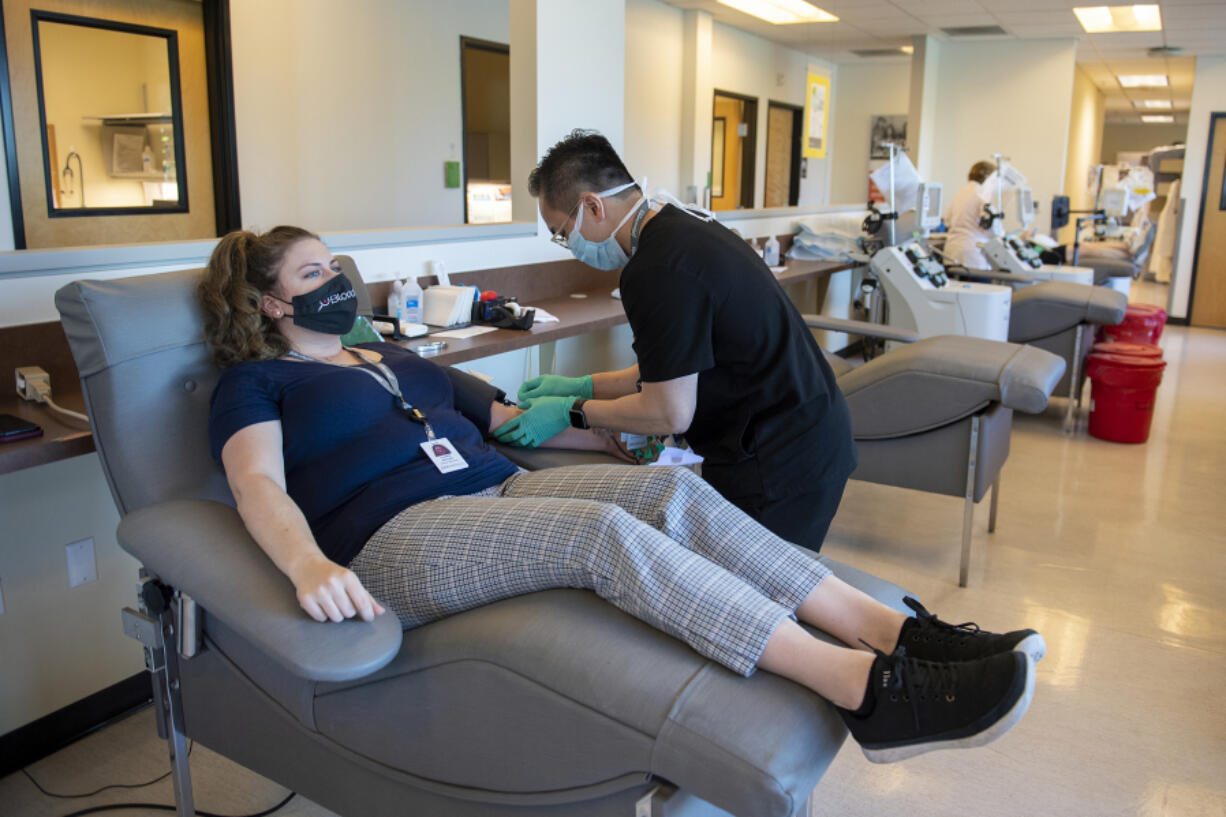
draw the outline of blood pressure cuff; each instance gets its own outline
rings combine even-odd
[[[450,381],[454,394],[454,404],[457,410],[476,425],[482,436],[488,436],[491,423],[491,404],[496,401],[505,402],[507,396],[505,392],[477,377],[450,366],[442,366]]]

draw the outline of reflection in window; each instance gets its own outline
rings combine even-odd
[[[51,215],[78,215],[155,210],[180,213],[188,206],[180,167],[182,154],[177,124],[178,76],[176,32],[34,12],[34,43],[40,107],[45,140],[48,199]]]

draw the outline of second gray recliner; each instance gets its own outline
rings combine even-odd
[[[1094,334],[1099,326],[1119,324],[1125,317],[1127,298],[1121,293],[1110,288],[1062,282],[1045,282],[1014,291],[1009,328],[1009,341],[1040,348],[1060,356],[1067,363],[1065,373],[1056,385],[1053,394],[1068,397],[1064,423],[1066,430],[1072,431],[1079,408],[1084,372],[1084,362],[1091,349]]]
[[[1013,410],[1040,413],[1065,369],[1064,361],[1055,355],[1033,347],[969,337],[948,335],[923,339],[895,349],[856,368],[841,358],[828,355],[848,404],[859,463],[851,478],[964,498],[959,586],[967,585],[974,506],[993,488],[988,531],[994,531],[1001,468],[1008,457]],[[813,328],[870,333],[875,325],[855,324],[823,316],[805,315],[806,323]],[[895,329],[884,327],[892,340],[908,340]]]

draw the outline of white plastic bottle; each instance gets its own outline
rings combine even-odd
[[[402,283],[402,296],[403,312],[400,319],[404,322],[418,324],[422,323],[422,312],[421,307],[422,291],[415,277],[410,277]]]
[[[771,267],[779,266],[780,260],[780,245],[776,236],[771,235],[765,245],[763,258],[766,264]]]
[[[390,319],[401,320],[401,316],[403,299],[403,287],[400,281],[396,279],[393,284],[387,300],[387,313]]]
[[[152,173],[153,155],[149,146],[146,144],[142,151],[142,171],[145,175]]]

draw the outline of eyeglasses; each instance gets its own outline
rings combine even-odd
[[[562,232],[571,218],[577,214],[578,210],[582,203],[582,197],[576,204],[575,204],[559,227],[558,230],[551,235],[551,242],[565,249],[569,249],[569,237]]]

